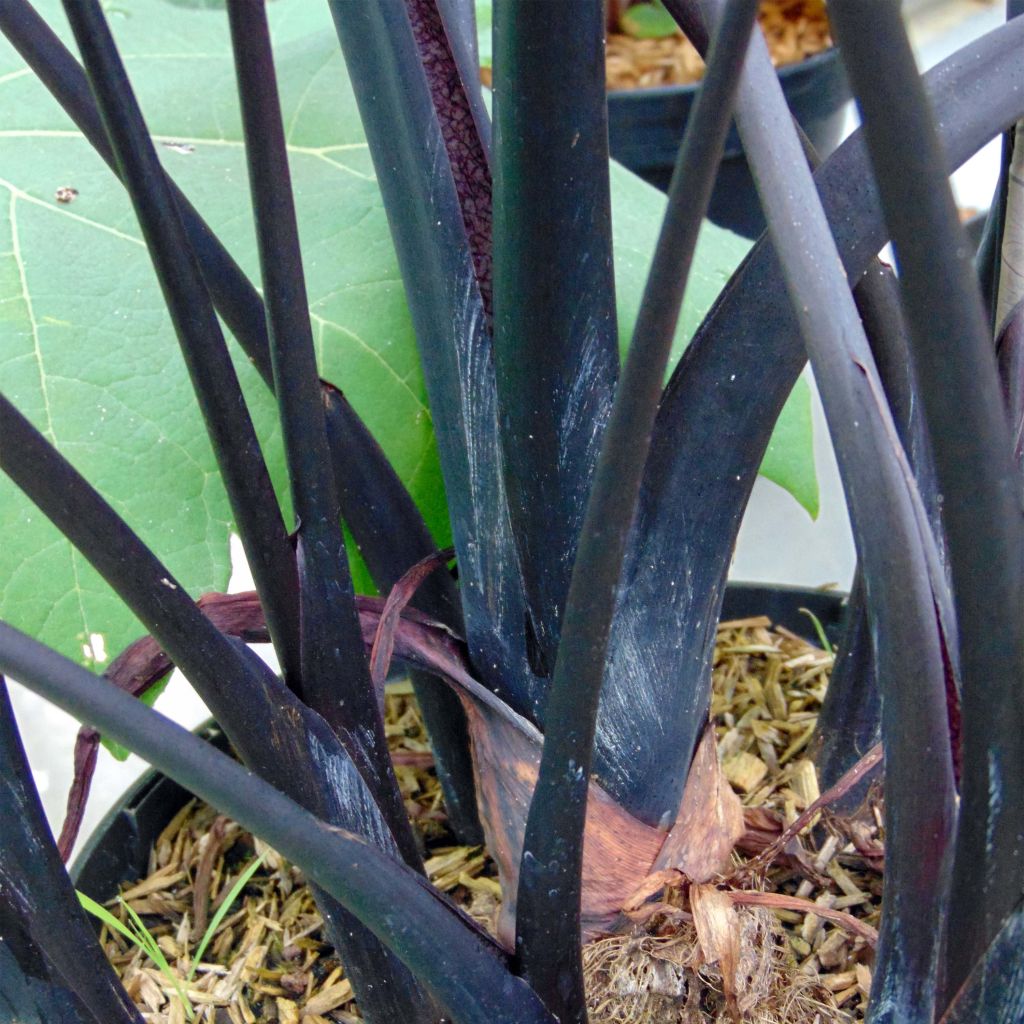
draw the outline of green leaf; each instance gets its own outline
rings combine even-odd
[[[628,348],[666,198],[621,166],[613,163],[611,176],[615,247],[615,266],[621,350]],[[759,472],[789,492],[815,519],[819,510],[818,486],[814,461],[810,387],[802,376],[783,408]],[[671,373],[688,342],[751,245],[749,241],[706,221],[698,242],[670,362]]]
[[[482,67],[492,67],[493,43],[492,31],[493,21],[493,5],[492,0],[476,0],[475,7],[479,56],[479,60]]]
[[[186,980],[187,984],[191,984],[197,968],[201,962],[202,957],[225,917],[249,881],[262,864],[270,852],[268,848],[258,855],[240,875],[228,893],[221,901],[215,913],[209,923],[195,952],[192,957]]]
[[[812,519],[817,519],[819,512],[819,490],[814,461],[811,404],[811,391],[806,375],[800,375],[780,415],[760,468],[760,474],[787,490],[805,509]]]
[[[131,208],[118,183],[7,44],[0,41],[0,87],[4,99],[0,169],[0,381],[7,395],[34,420],[156,551],[192,593],[224,589],[228,581],[230,513],[185,371]],[[282,98],[289,134],[317,338],[325,374],[343,386],[430,517],[441,543],[448,542],[441,481],[409,322],[386,221],[326,5],[280,0],[270,8],[279,49]],[[226,19],[223,11],[185,10],[162,0],[141,0],[109,15],[149,123],[166,164],[253,277],[257,264]],[[0,523],[7,541],[0,548],[0,615],[71,656],[98,669],[143,630],[104,583],[6,479],[0,479]],[[239,359],[240,374],[279,489],[283,492],[284,476],[274,402],[251,369]],[[68,37],[59,2],[39,4],[51,24]],[[67,205],[54,199],[60,187],[74,187],[79,194]]]
[[[226,589],[231,516],[185,370],[131,208],[119,184],[9,45],[0,45],[0,387],[98,488],[193,594]],[[411,324],[380,195],[327,6],[307,0],[277,0],[269,6],[316,339],[323,375],[344,390],[413,494],[441,548],[451,543],[443,487]],[[137,0],[109,8],[110,20],[165,165],[255,281],[258,269],[227,24],[223,11],[162,0]],[[92,667],[101,668],[143,629],[81,557],[4,477],[0,481],[0,617]],[[630,335],[665,198],[625,171],[613,167],[616,259],[622,338]],[[746,250],[746,242],[708,225],[702,238],[677,344],[677,355]],[[274,402],[244,358],[238,368],[275,482],[286,504],[284,469]],[[40,0],[39,9],[65,38],[68,34],[58,0]],[[783,467],[775,478],[800,494],[795,469]],[[78,189],[70,203],[55,200],[58,188]],[[357,584],[370,590],[365,570],[355,565]]]
[[[673,18],[660,2],[634,4],[624,12],[621,18],[620,27],[623,32],[637,39],[651,39],[662,38],[677,34],[679,30]]]

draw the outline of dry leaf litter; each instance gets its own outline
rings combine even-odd
[[[744,803],[747,831],[734,857],[736,871],[717,885],[687,886],[685,878],[670,879],[630,911],[632,931],[591,942],[584,957],[592,1024],[698,1024],[740,1021],[756,1024],[808,1024],[863,1020],[870,980],[871,949],[865,937],[879,922],[882,874],[881,811],[874,797],[855,821],[832,819],[826,809],[765,870],[744,873],[744,867],[819,795],[815,772],[807,753],[833,656],[759,617],[719,625],[712,708],[724,772]],[[186,989],[197,1020],[219,1024],[322,1024],[360,1020],[343,967],[320,937],[320,919],[302,874],[229,820],[193,800],[164,829],[153,848],[148,876],[124,889],[122,899],[142,916],[183,985],[195,948],[223,898],[255,856],[266,850],[266,859],[222,921]],[[399,782],[412,820],[425,841],[429,879],[493,931],[500,899],[495,867],[481,847],[455,846],[446,828],[444,806],[424,728],[410,687],[401,684],[387,693],[386,724]],[[104,926],[101,941],[145,1019],[153,1024],[186,1024],[185,1010],[171,982],[146,955]],[[124,921],[125,908],[114,901],[107,906]]]
[[[690,84],[703,77],[704,64],[696,50],[681,33],[657,39],[637,39],[625,34],[611,33],[608,38],[606,72],[608,90],[614,90]],[[780,67],[801,61],[831,47],[832,43],[824,0],[762,0],[759,13],[759,21],[767,41],[773,64]]]

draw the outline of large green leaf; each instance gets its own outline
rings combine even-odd
[[[620,346],[625,350],[638,312],[647,271],[665,204],[665,197],[617,164],[612,165],[613,214],[615,225],[615,263],[620,325]],[[819,493],[814,461],[810,386],[801,376],[783,408],[759,472],[792,494],[814,519],[818,516]],[[670,371],[732,273],[750,247],[750,242],[705,221],[700,236],[688,282],[683,310],[670,361]],[[709,466],[714,464],[714,452],[709,452]]]
[[[7,44],[0,41],[0,323],[0,386],[123,514],[192,593],[224,588],[229,574],[230,511],[136,222],[122,188]],[[325,377],[344,389],[409,487],[442,545],[449,541],[444,495],[414,340],[380,196],[326,5],[308,0],[274,0],[271,15],[319,356]],[[256,278],[257,264],[226,19],[213,0],[128,0],[105,5],[165,165],[249,273]],[[103,664],[141,629],[92,570],[5,478],[0,480],[0,616],[86,663]],[[617,258],[624,336],[628,337],[663,200],[625,171],[614,175]],[[723,231],[706,230],[682,328],[690,333],[746,247]],[[276,483],[282,486],[283,468],[273,403],[251,369],[240,360],[240,372]],[[37,4],[65,39],[68,34],[57,0]],[[56,201],[61,188],[78,190],[70,203]]]

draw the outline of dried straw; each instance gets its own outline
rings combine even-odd
[[[745,806],[746,832],[737,850],[735,880],[704,887],[707,905],[726,915],[740,942],[728,984],[713,942],[695,926],[688,883],[677,872],[648,887],[626,917],[630,932],[599,939],[586,947],[585,958],[593,1022],[730,1021],[730,1000],[740,1020],[759,1023],[862,1020],[870,985],[871,933],[880,913],[882,835],[877,801],[855,822],[832,821],[825,810],[754,877],[759,893],[717,898],[753,884],[740,870],[748,857],[767,849],[819,794],[807,748],[832,664],[832,656],[762,618],[720,624],[714,665],[712,706],[720,757]],[[351,1022],[360,1018],[341,964],[320,936],[321,921],[302,874],[271,851],[217,930],[187,992],[200,1021],[222,1024]],[[152,851],[147,877],[128,887],[122,896],[146,921],[180,980],[186,978],[203,926],[262,845],[230,821],[192,801],[163,830]],[[459,846],[450,837],[426,733],[410,687],[401,684],[386,696],[386,728],[407,809],[424,842],[429,878],[493,931],[502,896],[493,864],[482,848]],[[146,1021],[156,1024],[185,1024],[184,1010],[172,984],[141,952],[104,928],[102,942]],[[743,904],[766,893],[770,907]]]

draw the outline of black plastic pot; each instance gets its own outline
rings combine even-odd
[[[612,157],[664,192],[667,190],[680,141],[696,92],[696,85],[689,85],[613,91],[608,95],[610,148]],[[791,111],[821,156],[829,155],[839,143],[844,119],[844,107],[851,97],[838,50],[834,48],[782,69],[778,74]],[[763,232],[765,224],[754,184],[734,126],[729,135],[709,211],[711,221],[753,239]]]
[[[94,831],[71,867],[71,876],[79,889],[99,902],[115,897],[119,884],[140,878],[146,870],[150,851],[158,835],[190,797],[188,791],[170,779],[151,770],[127,791]],[[837,642],[841,633],[846,595],[791,587],[774,587],[755,584],[732,584],[727,588],[722,619],[734,619],[765,615],[775,623],[817,644],[818,639],[811,620],[799,610],[806,607],[818,618],[831,642]],[[200,734],[223,749],[228,748],[224,734],[211,722],[200,729]]]

